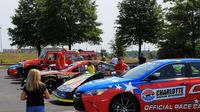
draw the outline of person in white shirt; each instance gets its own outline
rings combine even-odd
[[[111,60],[112,65],[113,64],[117,64],[118,63],[118,59],[115,55]]]

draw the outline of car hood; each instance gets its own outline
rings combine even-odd
[[[12,65],[7,68],[12,69],[19,67],[18,66],[18,64],[14,64],[16,65]]]
[[[37,59],[26,60],[21,63],[25,64],[26,66],[31,65],[36,65],[40,64],[40,59],[39,58],[35,58]]]
[[[78,91],[83,92],[91,90],[100,89],[115,88],[118,86],[122,87],[123,86],[127,85],[131,83],[132,86],[132,80],[130,79],[118,77],[110,77],[108,78],[101,79],[97,80],[91,81],[80,86],[77,90]]]
[[[62,72],[57,71],[59,70],[54,70],[46,71],[48,70],[44,70],[39,73],[42,75],[47,75],[58,74],[62,74]]]
[[[93,76],[90,74],[83,74],[79,76],[68,81],[67,81],[60,86],[59,85],[58,90],[63,91],[70,92],[77,88],[79,86],[85,81],[89,78]]]

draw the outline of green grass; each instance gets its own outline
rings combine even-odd
[[[37,54],[29,53],[0,53],[0,64],[14,64],[21,61],[29,59],[37,58]]]
[[[24,60],[37,58],[37,54],[35,53],[36,54],[32,53],[0,53],[0,64],[14,64]],[[124,60],[125,63],[138,63],[138,59],[136,58],[129,58],[125,57]],[[108,63],[109,62],[112,60],[108,58],[106,58]],[[101,57],[98,57],[98,59],[101,59]]]
[[[0,66],[0,69],[7,69],[9,67],[7,66]]]
[[[127,57],[123,58],[123,59],[125,63],[132,63],[137,64],[138,62],[138,58],[134,58]],[[106,62],[110,63],[111,61],[111,57],[106,57]],[[101,60],[101,57],[99,56],[96,58],[99,60]]]
[[[125,59],[124,57],[124,62],[127,63],[132,63],[137,64],[138,62],[138,58],[130,58],[126,57]]]

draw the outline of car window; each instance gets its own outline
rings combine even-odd
[[[124,74],[122,77],[127,78],[137,78],[148,72],[157,66],[161,65],[159,64],[161,63],[152,62],[149,62],[145,63],[134,68],[133,68]]]
[[[185,64],[171,64],[166,66],[165,66],[153,73],[153,75],[157,76],[159,80],[160,79],[169,79],[174,78],[185,77],[185,67],[186,69]]]
[[[97,67],[97,69],[96,67],[97,71],[105,72],[108,71],[114,71],[114,65],[100,62]]]
[[[192,77],[199,77],[200,75],[200,63],[196,62],[197,63],[191,63],[191,67]]]
[[[56,55],[58,54],[49,54],[48,57],[48,59],[53,61],[56,60]]]

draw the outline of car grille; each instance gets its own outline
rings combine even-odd
[[[17,74],[19,74],[26,78],[27,76],[25,69],[22,67],[18,67],[17,70]]]
[[[53,95],[59,98],[71,100],[73,100],[73,93],[75,92],[71,91],[73,92],[67,92],[61,91],[57,89],[53,91]]]
[[[53,95],[54,95],[61,98],[65,98],[66,94],[65,96],[65,92],[60,91],[56,89],[57,90],[53,91]]]

